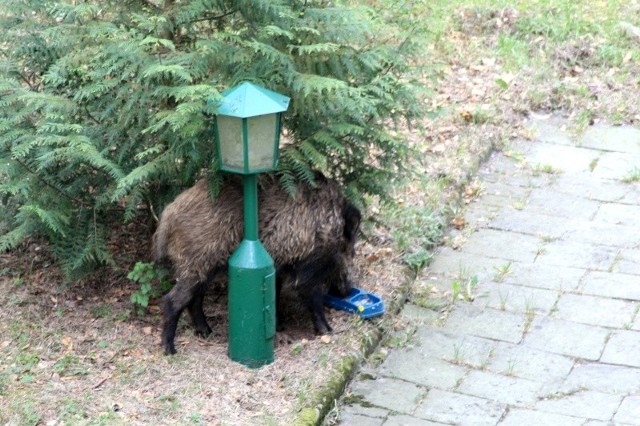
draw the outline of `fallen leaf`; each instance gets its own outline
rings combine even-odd
[[[456,216],[451,220],[451,224],[457,229],[459,229],[459,230],[464,228],[466,224],[465,218],[462,216]]]
[[[366,261],[371,263],[374,262],[378,261],[380,258],[377,253],[373,253],[366,256]]]
[[[61,339],[61,344],[66,347],[65,348],[66,352],[73,352],[73,346],[74,346],[72,337],[68,336],[63,336]]]

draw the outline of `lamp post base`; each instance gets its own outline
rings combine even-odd
[[[275,310],[275,273],[274,262],[260,241],[245,239],[229,259],[229,292],[228,296],[229,312],[229,341],[228,354],[231,359],[251,368],[255,368],[274,362]]]

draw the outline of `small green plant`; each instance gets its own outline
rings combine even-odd
[[[457,365],[462,365],[464,361],[463,358],[463,354],[461,346],[458,344],[454,344],[453,347],[453,356],[450,362]]]
[[[467,302],[472,302],[475,298],[475,290],[478,283],[478,279],[476,275],[466,278],[460,277],[452,282],[452,299],[454,303],[458,300],[463,300]]]
[[[502,283],[509,272],[512,265],[512,261],[508,261],[508,262],[502,265],[498,266],[494,266],[493,268],[496,272],[494,275],[493,280],[498,283]]]
[[[90,314],[95,318],[106,318],[110,316],[111,314],[111,308],[109,305],[105,304],[101,304],[96,306],[95,306],[90,309]]]
[[[561,173],[559,172],[561,171],[550,164],[538,164],[534,166],[533,165],[532,170],[534,175],[539,175],[540,173],[544,173],[553,175]]]
[[[558,240],[560,238],[556,236],[546,235],[544,235],[540,237],[540,238],[543,243],[550,243]]]
[[[512,204],[512,207],[517,210],[523,210],[527,203],[526,199],[522,199],[517,201]]]
[[[509,294],[507,293],[506,295],[501,292],[499,292],[500,310],[506,310],[506,305]]]
[[[417,327],[415,324],[407,324],[403,330],[397,332],[385,339],[384,344],[388,347],[395,348],[399,348],[408,346],[414,337]]]
[[[188,419],[190,423],[195,424],[201,424],[203,423],[203,419],[202,414],[198,413],[194,413],[190,415]]]
[[[146,310],[151,299],[157,297],[171,288],[171,283],[167,278],[169,273],[165,270],[156,268],[153,263],[143,262],[138,262],[127,276],[131,280],[140,284],[140,289],[131,294],[130,300],[134,304],[135,310],[137,314],[143,314]]]
[[[525,322],[523,328],[525,333],[529,333],[528,332],[535,317],[535,310],[533,309],[527,309],[525,313]]]
[[[16,276],[15,278],[14,276],[13,283],[14,287],[18,288],[22,287],[25,283],[25,282],[24,278],[20,276]]]
[[[299,355],[302,351],[303,350],[305,345],[304,344],[299,342],[292,346],[291,351],[290,351],[292,355]]]
[[[624,176],[623,181],[625,183],[631,183],[640,182],[640,168],[636,167],[632,169]]]
[[[55,363],[52,370],[62,376],[83,376],[88,374],[88,369],[82,365],[79,356],[69,354],[64,356]]]
[[[394,238],[400,251],[404,253],[402,260],[408,267],[417,272],[426,266],[432,259],[432,249],[438,242],[442,235],[444,228],[444,223],[442,218],[437,214],[428,208],[422,207],[417,207],[395,206],[390,209],[390,214],[395,228],[394,233]]]

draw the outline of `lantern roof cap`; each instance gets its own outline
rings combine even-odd
[[[218,114],[227,116],[231,116],[241,118],[246,118],[263,115],[277,113],[287,110],[289,104],[290,98],[249,82],[245,82],[235,87],[227,90],[222,93],[223,99],[218,109]]]

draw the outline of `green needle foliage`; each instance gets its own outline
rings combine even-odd
[[[381,21],[372,10],[323,0],[163,0],[83,1],[5,0],[0,3],[0,204],[2,208],[0,250],[14,249],[28,236],[45,236],[67,274],[74,277],[114,261],[108,245],[114,224],[126,223],[142,212],[157,212],[182,189],[204,175],[219,183],[211,129],[211,117],[221,91],[248,80],[293,98],[282,124],[290,135],[281,154],[279,174],[283,185],[292,189],[296,180],[313,180],[312,170],[320,170],[342,182],[350,195],[384,193],[384,184],[400,170],[408,148],[388,131],[391,126],[416,117],[415,89],[401,78],[411,44],[387,22]]]

